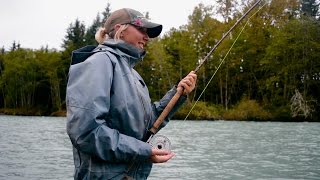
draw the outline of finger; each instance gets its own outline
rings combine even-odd
[[[152,151],[152,155],[165,155],[170,154],[170,151],[164,150],[153,148]]]
[[[188,79],[185,81],[188,86],[192,86],[193,84],[192,80]]]
[[[197,75],[195,74],[190,74],[185,78],[194,83],[196,81],[197,77]]]
[[[190,78],[186,80],[186,85],[192,88],[194,85],[195,87],[195,80],[192,78]]]
[[[165,162],[172,158],[175,154],[174,153],[170,153],[170,154],[162,156],[156,156],[157,160],[161,162]]]
[[[196,75],[193,71],[188,75],[191,75],[189,76],[193,78],[192,79],[196,81],[197,79],[197,73]]]
[[[190,76],[189,81],[191,81],[194,85],[196,83],[197,77],[198,76]]]
[[[189,83],[185,82],[187,83],[182,83],[181,85],[184,89],[185,91],[190,89],[192,87],[192,83],[188,82]]]
[[[176,155],[173,153],[168,153],[170,154],[159,156],[157,155],[151,156],[151,161],[154,163],[161,163],[166,162],[172,158],[172,157]]]

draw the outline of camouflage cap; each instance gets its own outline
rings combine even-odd
[[[147,28],[147,33],[150,38],[154,38],[160,35],[160,34],[162,30],[162,25],[160,24],[155,23],[151,22],[146,18],[139,12],[133,9],[128,8],[124,8],[115,11],[109,16],[104,25],[107,34],[113,32],[115,24],[133,24],[131,25]]]

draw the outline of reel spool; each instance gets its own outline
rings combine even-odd
[[[165,136],[161,135],[155,135],[150,139],[149,144],[150,144],[152,148],[156,148],[157,149],[171,151],[171,143],[169,139]]]

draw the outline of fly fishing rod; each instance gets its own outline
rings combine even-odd
[[[162,149],[163,147],[164,149],[167,144],[167,142],[160,141],[155,143],[152,139],[157,132],[160,126],[163,122],[164,120],[173,108],[174,106],[182,95],[184,90],[183,87],[178,87],[176,92],[175,94],[164,109],[153,125],[148,131],[146,135],[143,140],[150,143],[154,148]],[[240,18],[237,21],[222,37],[209,52],[196,68],[194,71],[197,72],[209,58],[212,54],[222,42],[231,32],[254,8],[263,0],[258,0],[244,15]],[[167,139],[164,141],[168,141]]]

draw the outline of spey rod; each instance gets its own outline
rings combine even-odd
[[[152,137],[158,130],[158,129],[164,120],[170,112],[178,100],[182,95],[184,90],[182,87],[178,87],[176,93],[169,102],[160,115],[148,132],[144,139],[144,141],[149,141]],[[196,68],[194,71],[197,72],[209,58],[211,55],[217,48],[221,43],[231,32],[253,9],[263,0],[258,0],[244,15],[240,18],[237,21],[222,37],[215,45],[200,63]]]

